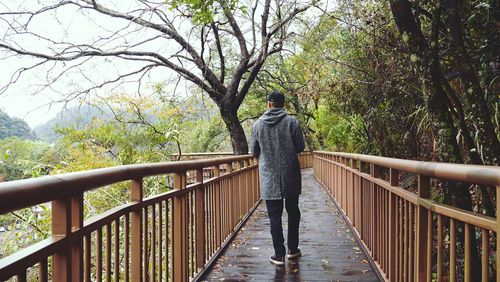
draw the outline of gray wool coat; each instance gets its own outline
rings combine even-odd
[[[304,141],[302,131],[299,122],[295,117],[287,115],[287,112],[283,109],[268,109],[254,124],[252,132],[251,145],[252,154],[259,159],[260,189],[260,195],[263,200],[274,200],[292,197],[298,197],[301,193],[301,175],[300,166],[297,154],[304,150]]]

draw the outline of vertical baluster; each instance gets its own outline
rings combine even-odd
[[[372,210],[371,217],[371,224],[370,228],[371,232],[371,242],[372,254],[374,258],[378,258],[378,251],[376,243],[380,236],[377,236],[376,231],[379,225],[378,220],[378,204],[376,198],[376,184],[371,179],[370,181],[371,204],[372,208],[370,209]],[[374,164],[370,164],[370,174],[372,178],[379,178],[379,167]]]
[[[427,259],[426,257],[427,265],[426,267],[427,271],[427,275],[426,280],[430,282],[432,278],[432,266],[431,268],[432,262],[432,236],[433,226],[432,213],[429,209],[428,212],[428,219],[427,242],[427,247],[426,245],[427,251]]]
[[[86,282],[90,282],[91,280],[91,272],[92,274],[91,267],[91,238],[92,234],[90,234],[84,237],[85,247],[84,266],[84,277]]]
[[[450,282],[452,282],[456,281],[456,245],[455,224],[455,220],[452,218],[450,218],[450,232],[449,230],[450,238],[450,264],[449,262],[450,271],[449,269]]]
[[[443,222],[441,214],[438,214],[438,226],[437,247],[437,282],[441,282],[442,281],[443,273]]]
[[[409,267],[408,273],[409,281],[410,281],[414,280],[416,276],[414,274],[414,267],[417,260],[414,260],[414,237],[415,232],[414,225],[414,211],[413,204],[409,202],[408,203],[409,216],[408,225],[408,235],[409,239],[408,248],[409,248],[408,253],[408,269]],[[427,244],[423,244],[425,245],[421,245],[422,248],[426,248]],[[427,234],[427,230],[428,229],[424,230],[426,236]]]
[[[488,253],[489,239],[489,231],[485,229],[482,229],[482,249],[481,247],[482,252],[481,256],[482,272],[482,282],[487,282],[488,280],[489,270],[488,272],[489,264],[489,257]]]
[[[207,205],[206,210],[207,208],[206,217],[207,225],[206,236],[205,236],[207,243],[207,259],[211,256],[212,252],[211,253],[212,238],[213,240],[212,231],[212,225],[213,227],[212,220],[212,212],[211,197],[212,193],[211,188],[211,184],[210,184],[206,186],[206,203]]]
[[[102,244],[102,229],[100,226],[97,230],[96,250],[96,261],[97,259],[96,266],[96,272],[97,280],[98,282],[102,281],[102,249],[103,251]]]
[[[39,263],[38,268],[39,266],[39,281],[42,282],[47,282],[48,280],[48,269],[47,258],[43,258]]]
[[[142,248],[142,218],[143,214],[141,208],[137,208],[130,213],[131,225],[131,281],[140,281],[142,278]],[[143,188],[142,177],[131,181],[131,200],[134,202],[141,202],[143,198]]]
[[[215,210],[215,236],[216,240],[215,242],[216,248],[214,249],[218,249],[221,244],[221,208],[220,204],[221,200],[220,191],[220,180],[218,179],[215,183],[214,212]],[[214,167],[214,176],[217,178],[221,177],[220,176],[220,169],[218,165]],[[239,175],[241,176],[241,172]],[[241,186],[240,184],[240,188],[241,190]]]
[[[106,274],[105,276],[106,278],[106,282],[110,282],[111,280],[111,223],[107,224],[106,227],[106,266],[105,270]]]
[[[432,271],[428,267],[428,261],[427,263],[428,256],[427,251],[428,237],[427,232],[431,225],[428,219],[428,210],[424,207],[418,204],[417,209],[417,221],[416,228],[417,232],[416,245],[417,245],[416,249],[418,250],[417,255],[416,261],[417,265],[417,281],[427,281],[428,273]],[[427,177],[422,175],[418,175],[418,199],[430,199],[430,179]]]
[[[169,200],[166,200],[165,203],[165,254],[165,279],[166,281],[170,281],[169,273],[170,271],[169,261],[170,253],[169,248],[170,250],[170,244],[169,237],[171,234],[171,229],[173,231],[174,227],[172,225],[172,229],[169,228],[170,221],[169,218],[169,210],[170,212]]]
[[[211,237],[210,244],[211,249],[210,251],[210,255],[213,255],[216,249],[215,245],[216,239],[215,232],[216,234],[215,214],[215,185],[213,182],[210,186],[210,215],[211,223],[210,228],[211,226],[210,239]]]
[[[190,273],[192,277],[196,271],[195,272],[195,267],[194,263],[195,261],[194,240],[194,202],[193,193],[191,192],[188,194],[189,198],[189,230],[189,240],[190,248],[189,246],[190,252],[189,250],[190,260]]]
[[[402,206],[404,213],[404,224],[403,237],[404,235],[403,242],[403,281],[410,281],[408,278],[408,232],[409,234],[408,225],[408,204],[406,200],[403,200],[403,206]]]
[[[389,260],[389,267],[388,265],[389,273],[388,271],[389,280],[395,281],[397,276],[396,275],[397,247],[398,248],[397,242],[399,234],[397,232],[398,228],[397,217],[397,196],[391,192],[389,192],[389,229],[388,233],[389,237],[389,254],[388,252]],[[399,171],[391,168],[389,172],[389,179],[390,185],[394,187],[399,186]]]
[[[386,242],[387,238],[387,234],[386,229],[388,225],[387,226],[386,215],[387,208],[386,197],[386,192],[385,188],[381,188],[382,194],[382,203],[381,207],[382,211],[382,259],[382,267],[386,274],[388,273],[387,264],[386,262],[387,258],[387,250],[386,246],[387,246]]]
[[[465,223],[465,228],[464,232],[465,232],[464,253],[465,260],[464,269],[464,278],[465,282],[470,282],[471,280],[471,240],[470,236],[471,232],[471,226],[467,223]]]
[[[396,265],[396,272],[394,281],[402,281],[402,235],[403,237],[402,230],[402,220],[401,207],[400,202],[401,204],[401,198],[397,197],[399,196],[394,195],[396,202],[396,206],[395,210],[396,214],[396,249],[395,251],[396,255],[394,264]]]
[[[222,211],[222,241],[227,238],[229,227],[227,224],[227,185],[226,180],[225,178],[221,180],[221,189],[222,207],[221,205]]]
[[[202,269],[205,263],[205,224],[204,191],[204,185],[201,185],[195,192],[196,216],[196,254],[197,270]],[[203,170],[196,170],[196,182],[203,184]],[[229,174],[232,169],[229,164],[226,166],[226,170]]]
[[[163,259],[163,244],[162,246],[163,240],[163,202],[159,202],[161,203],[158,203],[158,263],[157,261],[158,267],[158,281],[162,281],[163,271],[162,266],[163,268],[162,261],[163,263],[162,257]]]
[[[367,210],[366,205],[366,201],[365,197],[366,197],[364,186],[364,180],[362,177],[358,177],[359,194],[360,210],[359,216],[360,222],[360,229],[361,239],[365,241],[366,243],[366,218],[367,220],[366,214]],[[358,171],[361,172],[362,161],[359,161],[358,166]]]
[[[151,206],[151,245],[151,251],[150,255],[151,267],[151,272],[150,277],[151,275],[151,281],[155,281],[156,279],[156,203]]]
[[[242,176],[243,195],[242,216],[247,213],[248,207],[248,202],[247,197],[248,199],[248,194],[247,190],[248,190],[247,180],[247,176],[246,172],[245,172],[241,174]],[[243,166],[245,169],[248,165],[248,164],[247,160],[243,160]]]
[[[130,262],[129,253],[129,246],[130,242],[129,237],[129,231],[130,233],[129,224],[130,218],[129,213],[125,214],[124,225],[124,281],[128,282],[130,278],[129,275],[129,260]]]
[[[142,236],[143,240],[143,247],[142,251],[143,261],[143,268],[144,268],[142,272],[143,274],[143,278],[142,276],[143,281],[148,281],[149,275],[149,262],[148,253],[150,244],[149,243],[149,230],[148,226],[149,216],[149,208],[150,207],[146,206],[143,209],[143,232]]]
[[[230,162],[226,164],[226,173],[230,175],[228,179],[228,184],[227,182],[228,188],[228,195],[229,201],[228,216],[230,220],[231,231],[232,230],[236,224],[234,213],[235,207],[234,194],[233,179],[232,175],[233,173],[232,162]],[[253,175],[253,169],[252,171],[252,177]]]
[[[119,245],[120,245],[119,241],[120,237],[120,232],[119,228],[120,224],[120,218],[117,218],[114,223],[114,263],[113,261],[114,267],[113,273],[114,279],[114,281],[119,281],[120,265]]]
[[[18,274],[16,276],[17,282],[26,282],[27,280],[26,273],[26,269],[21,269],[23,270],[20,270]]]

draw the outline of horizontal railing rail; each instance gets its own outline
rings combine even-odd
[[[500,260],[491,259],[500,253],[500,245],[496,236],[500,225],[497,218],[493,218],[477,212],[469,211],[439,203],[431,199],[431,185],[433,180],[444,180],[496,187],[497,195],[500,195],[500,168],[488,166],[433,163],[354,154],[325,152],[314,152],[314,172],[316,177],[325,187],[357,233],[369,253],[386,279],[393,281],[442,281],[446,279],[454,281],[459,277],[466,281],[472,281],[473,262],[480,265],[479,271],[483,281],[500,280],[496,272],[500,264]],[[417,182],[413,190],[401,188],[403,174],[413,174]],[[473,251],[478,250],[480,261],[473,261]],[[496,201],[499,208],[500,201]],[[463,270],[463,274],[456,271]]]
[[[153,280],[186,281],[197,278],[210,264],[259,202],[259,191],[257,161],[249,155],[202,160],[131,165],[99,169],[18,181],[0,183],[0,214],[50,202],[52,218],[51,234],[48,239],[43,240],[0,260],[0,281],[16,277],[18,281],[25,281],[31,273],[36,281],[111,281],[140,281]],[[126,181],[130,183],[130,202],[113,208],[85,221],[83,213],[84,193],[96,189],[106,189],[105,186]],[[171,175],[173,190],[144,198],[144,178],[157,175]],[[194,176],[194,180],[188,183],[188,175]]]

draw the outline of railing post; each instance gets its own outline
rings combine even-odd
[[[204,187],[203,185],[195,191],[196,213],[196,258],[197,268],[200,269],[204,267],[206,257],[205,250],[205,220],[204,197]],[[196,182],[203,183],[203,169],[196,170]]]
[[[172,257],[173,281],[188,281],[188,273],[187,234],[187,206],[186,195],[181,195],[173,197],[173,220],[172,224],[173,228],[172,253]],[[180,190],[185,189],[186,185],[186,171],[174,173],[174,190]]]
[[[428,210],[420,204],[420,199],[428,199],[430,196],[430,178],[422,175],[418,175],[418,208],[416,232],[417,232],[416,241],[416,251],[417,274],[416,280],[421,282],[426,281],[430,281],[430,269],[428,269],[428,265],[427,260],[429,250],[427,249],[428,239],[428,230],[430,226],[430,223],[428,219]]]
[[[66,198],[64,199],[52,201],[52,236],[66,236],[70,234],[70,227],[71,211],[69,201],[70,200]],[[63,281],[69,281],[71,271],[70,267],[70,263],[68,260],[69,255],[68,252],[68,248],[62,248],[61,250],[53,255],[52,278],[54,282]]]
[[[130,268],[131,272],[130,276],[132,281],[141,281],[143,269],[142,268],[142,208],[137,208],[136,210],[132,211],[130,215],[131,225],[131,243],[130,241],[131,247],[131,266]],[[143,198],[143,185],[142,178],[131,180],[131,200],[134,202],[142,202]]]
[[[397,243],[396,232],[396,228],[398,228],[397,217],[397,202],[396,195],[390,191],[389,198],[389,259],[389,268],[388,277],[390,281],[394,281],[398,279],[396,279]],[[399,171],[391,168],[390,171],[390,186],[399,186]]]

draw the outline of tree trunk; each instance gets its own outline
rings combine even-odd
[[[244,130],[238,118],[236,111],[220,109],[220,113],[224,122],[229,133],[234,155],[242,155],[250,153],[248,149],[248,144]]]
[[[461,21],[458,1],[454,0],[447,0],[444,5],[443,16],[445,22],[450,33],[450,46],[456,67],[459,71],[461,79],[465,89],[465,96],[467,100],[472,119],[476,124],[480,147],[482,150],[481,154],[484,164],[491,165],[500,165],[500,142],[497,137],[488,105],[484,97],[484,93],[480,85],[479,78],[476,73],[469,54],[468,53],[464,42],[465,38],[463,27]]]

